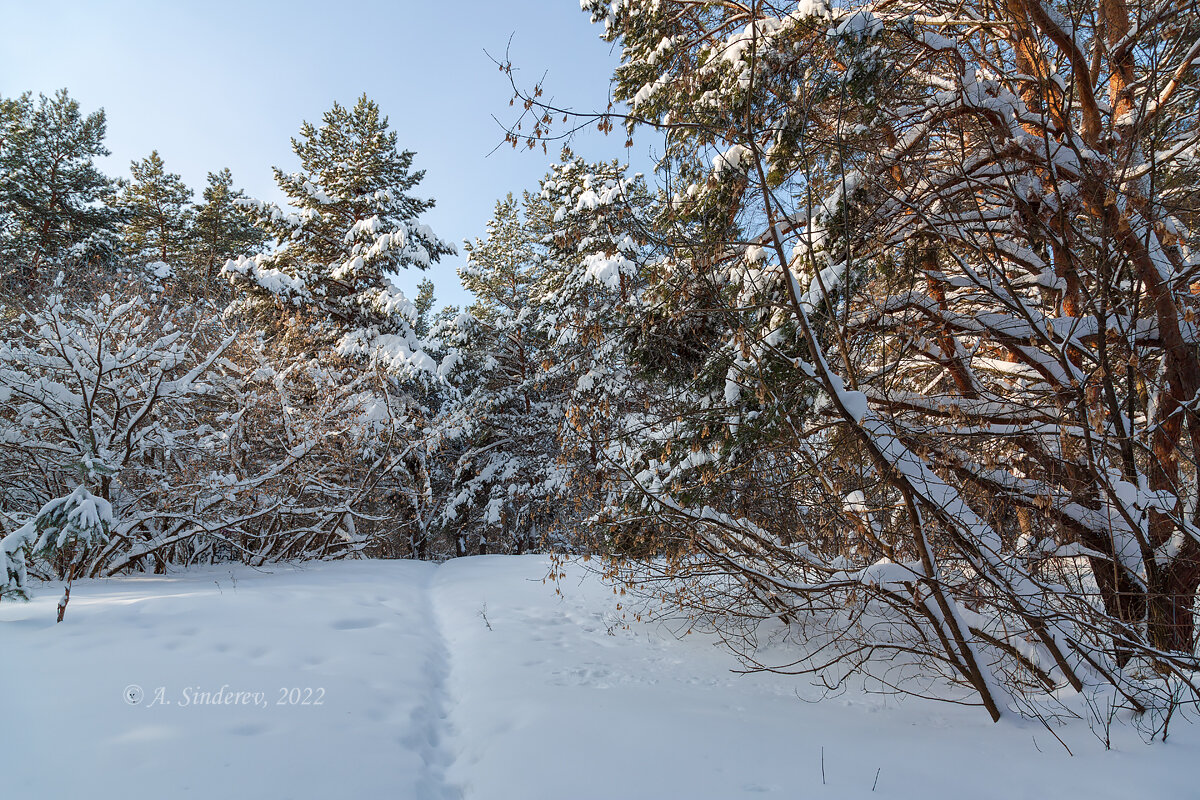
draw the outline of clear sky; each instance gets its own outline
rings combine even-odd
[[[169,170],[180,174],[199,195],[209,171],[230,167],[236,183],[254,197],[279,200],[270,167],[296,168],[289,142],[304,119],[316,122],[335,100],[350,105],[364,90],[387,114],[403,148],[416,151],[415,166],[427,174],[417,193],[437,199],[437,207],[424,218],[441,237],[457,242],[481,235],[497,198],[533,187],[557,152],[516,152],[506,146],[488,156],[504,135],[492,118],[512,119],[507,81],[483,51],[501,58],[512,35],[511,57],[522,81],[530,84],[545,72],[547,93],[578,109],[602,109],[608,101],[608,79],[617,59],[575,0],[504,0],[356,2],[190,0],[134,1],[0,0],[0,96],[67,88],[87,112],[103,107],[107,113],[109,157],[100,164],[109,175],[128,176],[129,162],[157,149]],[[454,272],[462,257],[452,257],[429,270],[438,290],[439,305],[467,300]],[[622,134],[587,136],[572,145],[588,159],[625,157]],[[400,276],[403,288],[410,293],[421,275]]]

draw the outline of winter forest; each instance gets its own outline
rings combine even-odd
[[[761,713],[800,728],[817,713],[825,734],[804,733],[804,774],[761,778],[782,796],[992,797],[985,766],[932,765],[948,738],[1011,762],[1041,757],[1028,785],[1074,797],[1084,762],[1101,783],[1089,796],[1193,797],[1200,681],[1196,620],[1200,559],[1200,10],[1194,0],[800,0],[583,0],[578,21],[611,46],[610,104],[589,109],[550,94],[538,66],[494,56],[509,114],[491,119],[497,145],[527,153],[528,181],[496,199],[491,222],[462,242],[442,237],[405,131],[418,123],[362,93],[297,126],[274,180],[285,202],[256,199],[216,163],[203,186],[188,186],[156,150],[111,176],[96,164],[107,152],[104,98],[29,91],[0,97],[0,636],[6,661],[87,660],[62,632],[97,630],[119,642],[133,617],[105,617],[106,596],[199,592],[250,603],[224,621],[253,642],[297,611],[251,604],[255,582],[296,569],[331,604],[420,578],[459,604],[437,611],[395,595],[417,649],[450,675],[412,693],[416,720],[450,719],[442,732],[380,750],[372,760],[421,756],[413,797],[740,797],[757,760],[716,748],[737,786],[657,774],[655,762],[603,757],[626,783],[564,784],[534,755],[524,783],[506,783],[496,708],[470,716],[466,683],[521,683],[517,649],[536,650],[532,609],[567,603],[625,658],[591,693],[645,678],[644,653],[713,676],[714,687],[679,703],[712,703],[763,680]],[[880,703],[872,722],[892,732],[853,789],[834,785],[825,761],[856,746],[849,720],[855,703]],[[428,278],[406,295],[397,276],[436,271],[452,259],[469,302],[443,306]],[[230,666],[186,679],[167,660],[150,685],[254,683]],[[933,720],[945,730],[911,758],[897,741]],[[661,721],[686,712],[650,693],[628,706]],[[586,133],[623,143],[631,159],[590,158]],[[331,627],[384,641],[388,630],[349,613]],[[515,729],[511,748],[568,747]],[[434,646],[415,633],[435,617],[452,631]],[[318,796],[300,779],[257,796]],[[588,627],[547,663],[595,645]],[[600,700],[578,701],[578,724],[603,717]],[[493,771],[472,778],[454,742]],[[672,633],[648,651],[636,644],[664,625]],[[216,749],[223,736],[217,726],[194,735]],[[205,628],[206,607],[195,598],[188,619]],[[951,784],[923,784],[930,771],[957,775]],[[371,796],[349,776],[340,796]],[[153,797],[180,796],[181,784],[162,783]],[[1119,770],[1111,749],[1138,757]]]

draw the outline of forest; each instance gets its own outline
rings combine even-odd
[[[302,125],[289,145],[300,170],[273,172],[286,204],[250,199],[218,164],[202,188],[190,188],[155,151],[131,164],[127,178],[102,173],[107,117],[62,91],[0,99],[0,604],[18,603],[36,580],[62,583],[61,622],[75,580],[165,573],[197,566],[372,558],[438,561],[483,554],[551,553],[551,575],[582,557],[624,594],[670,606],[714,629],[755,668],[817,677],[831,686],[866,675],[888,692],[926,696],[939,684],[992,720],[1077,714],[1066,696],[1085,696],[1100,728],[1119,710],[1153,739],[1200,701],[1195,616],[1200,572],[1200,17],[1194,0],[886,0],[872,4],[659,0],[581,0],[582,9],[617,55],[609,107],[583,111],[555,100],[502,58],[513,101],[496,139],[543,155],[546,171],[498,200],[489,225],[463,244],[441,239],[423,219],[432,206],[399,127],[367,94]],[[469,305],[439,308],[429,280],[410,298],[394,282],[403,270],[425,270],[458,253]],[[573,150],[585,128],[653,148],[647,174]],[[782,662],[754,657],[751,631],[765,619],[786,626],[802,643]]]

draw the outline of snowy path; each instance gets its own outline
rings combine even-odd
[[[730,673],[736,662],[702,636],[676,640],[662,624],[622,626],[612,591],[580,573],[564,581],[562,598],[541,582],[547,567],[538,557],[456,560],[440,567],[412,562],[350,562],[256,571],[241,567],[77,584],[65,624],[53,624],[57,587],[43,586],[33,604],[0,603],[4,688],[0,696],[0,777],[6,797],[173,798],[179,797],[340,798],[634,800],[640,798],[921,798],[1126,797],[1196,797],[1192,770],[1200,755],[1200,734],[1181,723],[1169,744],[1147,747],[1126,732],[1110,754],[1081,726],[1060,730],[1077,755],[1070,759],[1043,729],[1033,724],[991,725],[979,710],[851,693],[813,705],[814,692],[800,678]],[[196,692],[228,699],[234,704],[195,703]],[[136,705],[125,701],[125,688],[141,686]]]
[[[452,730],[449,721],[449,705],[451,701],[446,685],[451,669],[451,658],[443,630],[442,613],[437,602],[440,569],[429,570],[423,595],[424,607],[421,614],[429,623],[429,652],[426,663],[427,690],[413,716],[412,746],[421,754],[426,768],[418,785],[417,797],[444,800],[461,797],[463,793],[455,786],[447,783],[446,770],[454,762],[454,751],[451,746]]]

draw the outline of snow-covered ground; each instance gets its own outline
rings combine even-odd
[[[483,557],[443,564],[368,561],[190,571],[180,575],[77,582],[64,624],[53,623],[58,586],[41,586],[33,603],[0,602],[3,680],[0,696],[0,782],[3,797],[172,798],[555,798],[729,798],[766,795],[790,798],[1180,798],[1200,796],[1194,769],[1200,758],[1197,727],[1179,722],[1167,744],[1146,745],[1130,730],[1119,730],[1110,752],[1080,724],[1057,730],[1076,755],[1072,757],[1037,723],[991,723],[980,709],[851,693],[813,704],[818,693],[799,677],[734,674],[738,662],[701,634],[676,639],[664,623],[620,625],[613,592],[578,568],[568,570],[561,598],[543,581],[548,566],[541,557]]]

